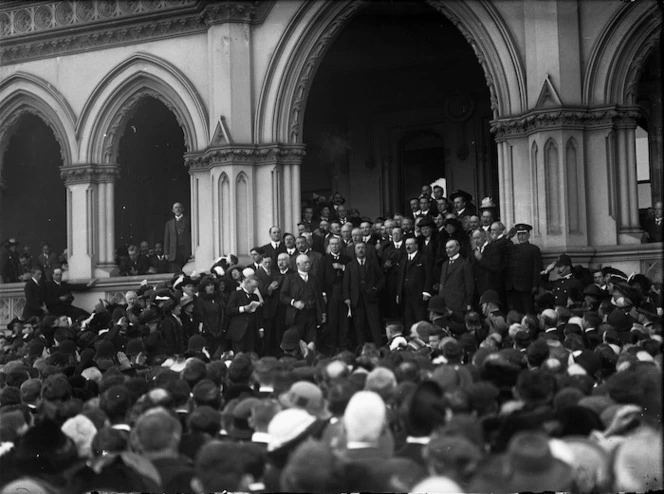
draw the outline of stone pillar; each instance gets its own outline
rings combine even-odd
[[[614,120],[615,138],[615,152],[618,189],[619,218],[618,225],[618,244],[625,244],[640,243],[642,232],[639,223],[638,196],[635,141],[636,116],[639,112],[626,110],[619,113]]]
[[[61,167],[61,174],[67,190],[67,246],[69,274],[69,279],[93,278],[96,261],[96,247],[95,243],[97,231],[98,218],[96,214],[97,186],[94,179],[96,171],[96,164],[77,164]]]
[[[119,167],[115,165],[104,165],[96,168],[96,178],[98,195],[97,206],[97,228],[98,232],[97,243],[97,264],[95,272],[95,277],[107,277],[112,275],[116,268],[115,259],[115,221],[114,217],[115,207],[114,203],[115,198],[114,193],[115,184],[119,176]]]

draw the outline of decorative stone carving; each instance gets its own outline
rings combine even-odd
[[[66,185],[113,182],[117,181],[119,177],[119,167],[112,165],[82,164],[71,165],[60,167],[62,179]]]
[[[291,123],[289,129],[289,142],[294,143],[298,141],[301,125],[301,118],[303,107],[303,102],[310,86],[316,69],[320,62],[322,56],[340,29],[345,26],[349,18],[354,15],[357,10],[364,6],[368,2],[365,0],[358,0],[351,3],[338,15],[317,40],[313,48],[310,52],[299,75],[294,95],[293,103],[291,106]]]
[[[5,64],[104,47],[131,44],[144,40],[205,31],[209,25],[225,22],[244,22],[252,24],[263,23],[275,0],[255,1],[244,1],[204,2],[200,0],[86,0],[61,0],[38,5],[23,7],[20,2],[12,3],[4,9],[0,9],[0,62]]]
[[[192,149],[192,138],[186,131],[186,126],[177,108],[172,105],[171,102],[160,93],[149,88],[143,88],[126,101],[124,103],[121,110],[116,113],[104,137],[103,146],[103,158],[105,163],[109,163],[115,155],[113,150],[119,143],[126,129],[126,120],[133,114],[136,104],[141,99],[145,97],[152,97],[163,103],[172,113],[183,131],[185,147],[188,150]]]
[[[616,107],[609,107],[592,110],[588,110],[580,107],[576,108],[563,108],[540,110],[534,110],[515,118],[498,119],[491,122],[491,132],[495,133],[497,141],[508,138],[525,136],[542,130],[556,128],[582,128],[608,126],[608,127],[635,126],[635,121],[640,115],[640,110],[635,107],[620,108]]]
[[[50,119],[35,107],[27,105],[23,105],[21,108],[11,114],[10,118],[0,123],[0,142],[4,142],[9,132],[11,132],[17,121],[25,114],[31,114],[40,118],[51,130],[60,148],[61,158],[65,164],[67,161],[67,155],[65,151],[67,144],[62,139],[60,134]]]
[[[300,164],[306,153],[305,146],[301,144],[295,145],[288,145],[277,144],[273,145],[227,145],[208,148],[204,153],[192,153],[185,155],[185,164],[189,169],[191,173],[198,171],[205,170],[217,165],[234,164],[249,165]]]

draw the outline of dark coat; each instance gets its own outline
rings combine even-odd
[[[433,280],[431,275],[432,271],[427,267],[431,263],[426,260],[424,254],[418,251],[412,261],[408,261],[407,255],[401,261],[399,280],[397,288],[397,293],[402,301],[405,296],[421,298],[422,293],[425,292],[432,294],[432,289]]]
[[[169,355],[183,354],[186,348],[185,344],[184,331],[182,324],[171,314],[167,314],[162,321],[160,330],[165,347],[165,353]]]
[[[143,275],[148,274],[150,266],[147,257],[141,254],[139,254],[136,261],[132,261],[129,256],[122,257],[120,261],[119,266],[120,275],[124,276]]]
[[[280,302],[286,306],[286,320],[288,325],[294,321],[297,310],[291,304],[292,301],[303,301],[307,307],[305,310],[314,310],[316,315],[316,320],[318,324],[322,324],[322,316],[325,312],[322,291],[319,281],[315,275],[310,272],[306,284],[297,271],[285,277],[280,292]]]
[[[56,315],[63,315],[67,314],[67,309],[71,306],[74,299],[72,292],[81,292],[87,290],[88,288],[86,284],[75,284],[64,281],[59,284],[52,280],[49,280],[44,285],[44,294],[46,306],[49,312]],[[60,296],[68,296],[65,301],[60,300]]]
[[[271,257],[273,260],[275,268],[276,266],[277,258],[279,253],[286,252],[286,248],[283,241],[281,241],[277,249],[274,248],[270,242],[263,246],[262,247],[264,253],[264,257]]]
[[[352,260],[346,267],[343,282],[343,300],[351,300],[351,306],[356,307],[360,300],[361,294],[364,301],[368,303],[378,303],[379,295],[385,284],[385,278],[382,270],[376,262],[366,259],[365,266],[366,272],[364,276],[361,276],[359,260]]]
[[[221,294],[215,292],[212,296],[202,293],[196,298],[195,304],[195,308],[197,319],[203,324],[203,332],[215,336],[219,336],[223,331],[225,311],[223,298]]]
[[[176,260],[177,246],[176,223],[175,217],[166,222],[165,228],[163,250],[169,262],[173,262]],[[185,249],[182,253],[184,259],[187,260],[191,257],[192,253],[191,240],[191,225],[189,217],[183,216],[180,221],[184,222],[184,235]]]
[[[482,267],[488,271],[488,284],[489,288],[495,290],[499,293],[504,293],[505,289],[505,281],[508,259],[508,253],[513,245],[511,241],[505,236],[501,238],[489,243],[484,249],[480,263]]]
[[[233,341],[240,341],[249,335],[246,333],[252,332],[256,333],[261,326],[260,322],[262,317],[261,307],[252,313],[246,312],[240,312],[240,307],[248,305],[252,301],[259,301],[258,297],[256,293],[249,294],[243,289],[239,289],[231,293],[226,310],[228,321],[228,329],[227,336]]]
[[[335,261],[333,254],[326,254],[323,258],[321,265],[321,276],[320,278],[323,292],[330,298],[335,289],[341,290],[345,273],[345,269],[335,269],[333,265],[335,262],[346,266],[351,262],[351,258],[340,252],[338,261]]]
[[[279,303],[280,273],[278,269],[273,268],[269,275],[262,267],[256,271],[259,284],[258,288],[264,301],[264,304],[262,308],[262,317],[265,319],[271,319],[275,317]],[[270,284],[276,280],[279,284],[275,289],[270,288]]]
[[[506,274],[506,289],[518,291],[529,292],[535,287],[539,287],[541,279],[542,263],[541,251],[538,246],[528,243],[514,244],[508,249],[508,264]]]
[[[26,283],[24,287],[24,292],[26,300],[22,315],[23,320],[26,320],[34,316],[42,317],[44,313],[42,307],[44,304],[44,291],[43,284],[35,282],[33,278],[31,278]]]
[[[444,262],[441,268],[441,273],[439,293],[443,297],[445,305],[452,311],[461,312],[465,312],[468,306],[472,304],[475,289],[473,271],[471,264],[463,257],[459,256],[451,265],[449,260]]]

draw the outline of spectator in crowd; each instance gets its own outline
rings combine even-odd
[[[127,249],[127,257],[121,257],[119,268],[119,272],[120,276],[138,276],[147,274],[150,268],[148,259],[140,253],[138,247],[135,245],[129,245]]]
[[[644,224],[644,239],[648,242],[662,242],[662,234],[664,229],[664,225],[662,224],[663,212],[662,201],[658,201],[653,204],[652,216],[647,218]]]
[[[41,251],[37,259],[37,263],[42,267],[43,277],[46,282],[50,281],[53,277],[53,269],[60,267],[57,254],[51,251],[51,247],[49,243],[45,242],[42,245]]]
[[[204,276],[179,274],[170,279],[143,283],[109,301],[102,300],[84,321],[55,315],[41,293],[42,269],[37,265],[26,288],[28,312],[0,334],[0,492],[206,492],[223,490],[257,492],[487,492],[548,491],[595,492],[662,490],[662,317],[661,281],[639,273],[630,276],[606,265],[599,280],[563,254],[547,267],[537,293],[518,282],[518,275],[534,281],[521,259],[530,244],[527,225],[514,225],[518,244],[496,231],[488,244],[481,229],[461,234],[475,238],[466,258],[449,238],[438,288],[449,296],[464,291],[463,306],[440,295],[431,298],[433,263],[425,267],[416,237],[405,240],[395,216],[384,221],[391,229],[376,252],[378,262],[371,266],[363,249],[365,238],[353,239],[356,259],[343,258],[341,240],[331,235],[319,278],[311,271],[308,257],[300,254],[292,271],[287,252],[264,256],[256,271],[245,270],[232,255],[224,255]],[[507,305],[494,288],[477,289],[478,303],[458,284],[447,294],[450,267],[470,262],[473,284],[490,244],[505,244]],[[338,305],[337,321],[325,317],[342,296],[375,298],[379,325],[387,334],[372,335],[373,344],[342,337],[345,329],[358,331],[357,306]],[[409,307],[407,331],[399,314],[393,320],[379,302],[389,288],[372,282],[397,267],[399,285],[394,298],[422,302],[424,311]],[[534,296],[532,310],[515,311],[511,291]],[[276,326],[274,348],[261,343],[268,319]],[[239,274],[226,299],[221,295],[231,273]],[[557,267],[559,279],[549,281],[546,275]],[[222,328],[210,345],[208,334]],[[189,317],[182,313],[204,304]]]
[[[90,314],[86,311],[73,305],[74,296],[72,292],[83,292],[93,287],[96,283],[95,278],[86,283],[71,283],[62,280],[63,276],[63,270],[59,267],[52,270],[51,279],[44,284],[44,298],[46,307],[49,313],[58,316],[67,316],[74,320],[81,318],[87,318]]]

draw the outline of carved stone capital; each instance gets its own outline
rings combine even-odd
[[[508,138],[521,137],[545,130],[564,129],[581,129],[607,127],[609,128],[636,127],[636,120],[640,114],[640,110],[635,107],[607,107],[591,109],[580,107],[563,107],[554,109],[534,110],[517,117],[498,119],[491,122],[491,131],[495,134],[497,142]]]
[[[93,163],[91,164],[79,164],[64,166],[60,167],[61,177],[66,185],[101,183],[113,183],[119,179],[119,167],[112,165],[98,165]]]
[[[252,1],[224,1],[222,2],[214,2],[206,3],[202,13],[202,19],[208,25],[233,22],[234,23],[252,23],[258,2]]]
[[[297,164],[301,163],[306,153],[304,144],[288,144],[254,145],[228,144],[220,146],[211,147],[203,152],[195,153],[190,153],[185,156],[185,164],[189,169],[191,173],[207,170],[215,166],[226,165],[249,165],[253,166]]]

